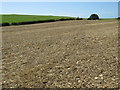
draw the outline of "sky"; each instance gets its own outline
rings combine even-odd
[[[120,0],[118,3],[118,17],[120,17]]]
[[[120,0],[0,0],[3,2],[119,2]]]
[[[76,17],[87,18],[92,14],[94,13],[99,15],[100,18],[117,18],[118,16],[118,2],[2,2],[2,14],[24,14],[29,15],[27,14],[32,15],[46,15],[63,16],[69,16]]]

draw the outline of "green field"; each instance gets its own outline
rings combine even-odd
[[[72,18],[70,17],[56,16],[49,16],[35,15],[19,15],[12,14],[8,15],[0,15],[0,23],[11,23],[9,24],[14,23],[15,23],[27,21],[32,21],[45,20],[58,20],[64,18]],[[1,20],[1,18],[2,18],[2,19]]]
[[[35,15],[23,15],[9,14],[5,14],[7,15],[4,14],[2,15],[0,15],[0,24],[5,23],[10,23],[8,24],[15,23],[23,22],[30,21],[36,21],[41,20],[39,21],[49,20],[53,20],[66,19],[72,18],[74,17],[69,17],[65,16],[67,17],[59,16],[49,16]],[[115,18],[100,18],[100,20],[115,20]],[[87,20],[87,18],[83,18],[83,20]],[[75,17],[74,18],[75,20]]]
[[[117,18],[102,18],[99,20],[117,20]]]

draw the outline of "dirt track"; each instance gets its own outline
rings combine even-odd
[[[47,23],[37,24],[31,25],[3,27],[3,46],[2,50],[3,54],[3,87],[25,87],[29,88],[31,87],[38,88],[36,87],[47,88],[54,88],[58,87],[63,88],[81,88],[85,87],[92,88],[92,87],[97,88],[118,88],[118,50],[117,46],[118,40],[118,25],[116,20],[87,21],[66,21]]]

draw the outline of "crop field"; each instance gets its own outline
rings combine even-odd
[[[0,22],[1,23],[11,23],[9,24],[14,23],[15,23],[27,21],[32,21],[45,20],[57,20],[61,19],[65,18],[63,19],[72,18],[70,17],[56,16],[41,16],[37,15],[39,16],[35,15],[16,15],[13,14],[9,15],[0,15],[0,17],[2,17],[1,21]]]
[[[15,26],[10,26],[2,27],[2,55],[3,63],[2,61],[3,73],[3,80],[2,84],[3,88],[23,88],[21,87],[28,88],[118,88],[119,84],[118,61],[118,20],[79,20],[81,21],[73,20],[70,21],[63,21],[47,23],[35,24]]]

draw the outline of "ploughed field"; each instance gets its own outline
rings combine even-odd
[[[118,88],[118,48],[117,49],[118,43],[118,20],[102,20],[96,21],[82,20],[80,21],[63,21],[47,23],[36,24],[16,26],[12,26],[2,27],[2,53],[3,63],[2,61],[3,67],[3,88],[12,87],[41,88],[82,88],[86,87],[91,88]]]

